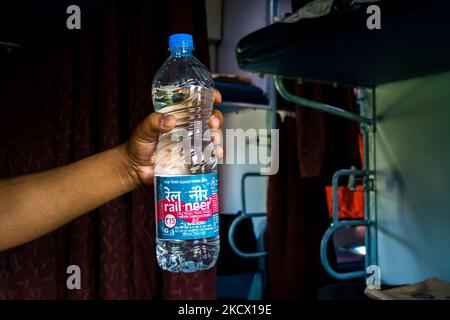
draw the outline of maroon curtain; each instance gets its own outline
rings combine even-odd
[[[185,32],[194,34],[197,57],[208,66],[208,51],[204,0],[137,1],[112,1],[100,19],[91,27],[66,43],[26,47],[21,51],[0,55],[0,179],[50,169],[116,146],[126,140],[139,122],[152,111],[150,88],[153,75],[167,56],[167,36],[175,32]],[[0,299],[133,299],[137,298],[196,299],[215,299],[215,270],[190,274],[163,274],[157,267],[155,257],[155,233],[153,191],[151,187],[144,187],[113,201],[42,238],[13,249],[0,253]],[[81,290],[67,290],[66,285],[66,267],[74,264],[81,267]]]
[[[332,174],[338,169],[349,168],[353,165],[359,166],[358,135],[358,125],[350,121],[301,106],[296,106],[292,115],[286,116],[280,124],[280,160],[279,173],[269,177],[267,246],[268,254],[268,288],[267,297],[271,299],[315,299],[319,288],[333,281],[325,272],[320,261],[320,240],[330,223],[324,187],[331,183]],[[316,84],[295,85],[295,91],[300,96],[351,110],[355,110],[355,96],[350,88],[333,88],[332,86]],[[330,252],[332,260],[334,252]]]

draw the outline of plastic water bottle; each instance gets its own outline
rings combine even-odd
[[[152,86],[152,95],[155,111],[176,116],[177,121],[176,126],[171,132],[160,135],[155,163],[155,194],[157,235],[156,244],[157,262],[162,269],[172,272],[192,272],[209,269],[215,265],[219,251],[219,222],[217,162],[213,152],[214,148],[207,130],[214,99],[214,85],[211,75],[205,66],[191,54],[194,48],[192,36],[188,34],[174,34],[169,37],[170,56],[159,69],[154,78]]]

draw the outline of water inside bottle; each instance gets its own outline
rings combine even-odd
[[[189,83],[176,87],[170,86],[153,88],[153,99],[156,111],[173,115],[177,118],[177,125],[170,133],[160,134],[155,163],[155,176],[160,177],[204,174],[216,172],[217,162],[213,153],[214,148],[209,136],[203,137],[204,131],[208,129],[208,121],[211,113],[214,97],[214,90],[197,85]],[[172,272],[192,272],[208,269],[215,265],[218,256],[220,244],[218,237],[189,240],[162,239],[158,237],[156,251],[158,264],[164,270]],[[183,145],[186,134],[191,140],[191,145],[196,147],[187,148]],[[197,139],[197,143],[194,143],[193,139]],[[209,148],[209,152],[203,152]]]

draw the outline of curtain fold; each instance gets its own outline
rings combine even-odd
[[[153,111],[150,88],[154,73],[167,57],[167,37],[173,32],[193,33],[196,49],[195,54],[205,65],[209,65],[206,25],[205,1],[190,0],[142,1],[111,1],[99,20],[72,39],[61,43],[43,43],[38,47],[27,47],[22,51],[0,55],[0,179],[49,169],[72,162],[123,143],[142,119]],[[157,268],[155,253],[155,232],[153,187],[142,188],[112,201],[46,236],[16,248],[0,253],[0,299],[215,299],[215,270],[184,275],[164,274]],[[68,290],[66,286],[66,267],[75,264],[81,268],[81,290]]]

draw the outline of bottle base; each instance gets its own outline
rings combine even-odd
[[[170,272],[180,272],[187,273],[201,271],[210,269],[216,264],[220,248],[220,241],[218,236],[214,238],[212,238],[193,240],[166,240],[158,239],[156,249],[157,260],[159,267],[163,270]]]

